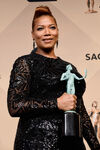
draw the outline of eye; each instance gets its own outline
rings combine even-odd
[[[54,29],[52,30],[56,29],[56,26],[51,26],[50,29]]]
[[[43,30],[43,27],[39,27],[38,26],[37,31],[39,31]]]

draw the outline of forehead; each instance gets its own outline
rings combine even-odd
[[[56,25],[54,18],[51,16],[46,15],[42,16],[36,19],[35,21],[35,25],[38,26],[40,25],[41,27],[41,25],[46,26],[44,25],[49,25],[53,24]]]

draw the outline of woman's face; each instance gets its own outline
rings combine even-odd
[[[48,16],[44,15],[46,16],[42,16],[36,19],[35,22],[34,31],[32,32],[32,36],[36,43],[38,48],[43,49],[53,49],[55,44],[56,44],[56,43],[58,39],[58,29],[56,24],[53,18],[54,17]]]

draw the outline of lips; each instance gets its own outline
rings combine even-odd
[[[47,43],[52,41],[54,39],[52,38],[47,38],[43,39],[44,42],[48,42]]]

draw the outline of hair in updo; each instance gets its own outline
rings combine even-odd
[[[36,19],[44,15],[45,17],[45,15],[50,16],[53,18],[57,26],[57,23],[55,18],[52,14],[52,13],[49,8],[50,7],[44,6],[38,6],[40,7],[36,7],[33,19],[32,24],[32,31],[34,31],[35,21]]]

